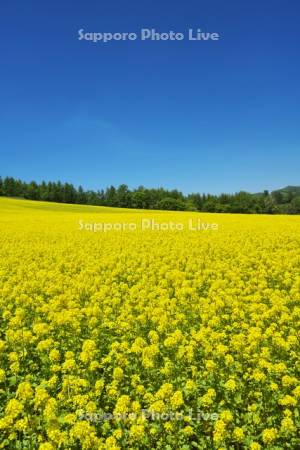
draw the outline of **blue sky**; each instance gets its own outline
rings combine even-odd
[[[198,191],[215,193],[245,190],[253,192],[300,184],[300,56],[300,4],[298,0],[240,0],[136,1],[113,0],[107,1],[52,0],[36,1],[13,0],[1,4],[0,136],[1,176],[10,175],[26,180],[63,180],[92,189],[125,183],[132,187],[138,186],[176,188],[186,192]],[[78,40],[78,30],[97,32],[138,32],[143,28],[153,28],[161,32],[176,31],[186,33],[189,28],[219,33],[222,38],[218,42],[166,41],[133,41],[98,43]]]

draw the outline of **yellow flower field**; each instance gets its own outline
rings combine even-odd
[[[299,357],[300,295],[300,216],[260,216],[124,210],[110,208],[55,204],[0,198],[1,253],[0,260],[0,448],[49,450],[54,449],[252,449],[299,449],[300,362]],[[141,229],[142,220],[152,220],[156,223],[180,223],[184,229]],[[189,230],[189,220],[196,221],[218,225],[213,229]],[[104,224],[137,224],[130,229],[98,230]]]

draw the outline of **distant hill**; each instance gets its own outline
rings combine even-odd
[[[278,192],[282,193],[282,194],[287,196],[292,195],[290,196],[295,197],[300,196],[300,186],[288,186],[274,191],[272,191],[272,194]]]
[[[282,195],[284,199],[297,197],[300,196],[300,186],[286,186],[286,187],[271,191],[271,195],[275,197],[277,196],[275,195]],[[264,192],[258,192],[251,195],[258,197],[262,197],[265,195]]]

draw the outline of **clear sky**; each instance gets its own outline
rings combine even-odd
[[[122,0],[12,0],[0,3],[1,39],[0,94],[0,174],[13,176],[26,180],[62,180],[93,189],[125,183],[132,187],[138,186],[176,188],[188,192],[196,191],[216,193],[246,190],[253,192],[300,184],[300,0],[162,0]],[[78,39],[78,29],[93,32],[139,32],[143,28],[154,28],[160,32],[176,31],[186,34],[189,28],[220,33],[220,41],[201,42],[193,41],[121,41],[95,43]]]

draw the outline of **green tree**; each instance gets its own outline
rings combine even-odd
[[[35,181],[32,181],[28,184],[26,194],[26,198],[33,200],[40,200],[40,194],[39,187]]]
[[[170,197],[166,197],[158,202],[157,207],[157,209],[166,210],[176,211],[185,210],[185,204],[182,200]]]
[[[300,196],[293,198],[290,204],[289,209],[290,214],[300,214]]]
[[[119,207],[128,208],[130,207],[131,203],[130,192],[127,185],[125,184],[123,184],[119,186],[116,192],[117,202]]]

